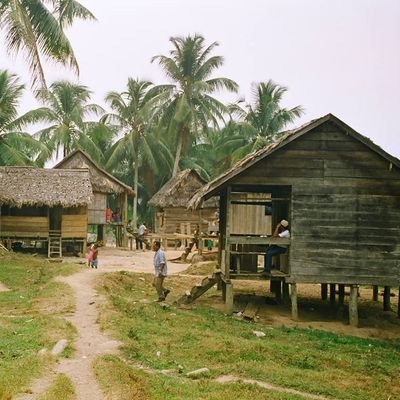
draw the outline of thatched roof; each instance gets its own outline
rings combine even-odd
[[[93,191],[101,193],[113,193],[120,194],[126,192],[133,197],[135,194],[132,188],[119,180],[103,169],[90,159],[90,156],[81,150],[75,150],[53,167],[55,169],[75,169],[84,168],[89,170]]]
[[[295,129],[284,132],[279,140],[263,148],[249,154],[237,163],[230,169],[207,184],[197,192],[192,198],[189,204],[189,208],[197,208],[207,199],[219,193],[221,189],[229,184],[229,181],[241,173],[261,160],[266,158],[289,143],[326,122],[331,121],[344,131],[390,162],[394,165],[400,168],[400,160],[392,156],[375,144],[368,138],[358,133],[338,118],[332,114],[328,114],[323,117],[311,121]]]
[[[206,182],[194,169],[187,169],[180,172],[172,178],[152,197],[148,203],[150,206],[159,208],[174,207],[180,207],[187,208],[189,201],[195,192],[204,186]],[[215,207],[218,205],[214,199],[203,206],[207,207]]]
[[[92,188],[88,169],[69,170],[64,170],[44,169],[28,167],[9,167],[0,167],[0,204],[8,205],[13,207],[32,206],[45,206],[52,207],[56,206],[69,207],[83,206],[89,204],[92,199]]]

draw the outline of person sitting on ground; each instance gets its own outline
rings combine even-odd
[[[269,246],[265,255],[264,268],[263,274],[270,275],[272,267],[272,258],[273,256],[286,253],[287,249],[283,247],[276,245]],[[283,219],[277,225],[274,231],[273,236],[274,237],[286,238],[290,238],[289,224],[287,220]]]

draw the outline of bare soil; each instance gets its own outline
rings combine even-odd
[[[99,248],[99,269],[88,268],[84,258],[71,258],[63,260],[67,262],[80,263],[82,267],[80,273],[58,279],[70,285],[74,293],[77,310],[67,318],[78,330],[78,339],[75,345],[75,351],[72,358],[60,360],[55,371],[51,372],[50,377],[58,373],[64,373],[73,381],[79,400],[94,399],[100,400],[104,398],[95,378],[92,367],[93,360],[101,354],[118,353],[119,343],[108,338],[99,328],[97,321],[98,312],[97,307],[103,300],[95,291],[96,281],[103,273],[121,271],[153,273],[153,251],[131,251],[112,248]],[[269,281],[234,281],[235,299],[235,312],[243,311],[248,302],[256,302],[259,307],[255,320],[269,327],[293,327],[319,329],[341,334],[383,339],[400,339],[400,320],[394,311],[384,313],[381,298],[379,304],[372,303],[372,289],[361,288],[359,302],[360,328],[350,327],[347,322],[346,307],[339,309],[321,301],[319,285],[299,285],[298,291],[299,303],[299,321],[292,321],[290,315],[290,305],[278,305],[269,291]],[[168,280],[172,291],[168,299],[171,303],[192,287],[202,277],[187,274],[188,264],[168,262],[168,268],[170,276]],[[224,306],[220,292],[214,288],[196,301],[223,310]],[[34,382],[28,392],[30,392],[19,399],[34,399],[40,393],[46,390],[52,380],[47,376],[41,380]],[[167,259],[172,259],[180,256],[181,251],[168,250]],[[393,309],[397,308],[398,294],[393,299]],[[196,269],[191,267],[192,274]]]

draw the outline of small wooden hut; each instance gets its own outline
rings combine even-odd
[[[88,169],[69,170],[61,170],[43,169],[27,167],[0,167],[0,238],[9,245],[13,242],[29,242],[40,243],[43,248],[47,248],[49,257],[62,255],[62,251],[70,245],[77,251],[83,251],[86,244],[87,231],[88,205],[92,199],[92,188]]]
[[[93,162],[87,154],[80,150],[76,150],[67,156],[53,168],[56,169],[68,169],[72,168],[77,169],[81,168],[88,169],[93,190],[93,198],[88,207],[88,225],[93,225],[97,227],[97,240],[105,240],[105,230],[107,225],[114,228],[117,247],[127,246],[127,239],[125,235],[127,222],[128,199],[133,198],[135,194],[132,188],[122,182]],[[121,212],[121,217],[119,221],[113,221],[107,217],[107,210],[109,207],[110,197],[114,197],[115,209],[119,208]]]
[[[211,199],[196,210],[188,210],[187,208],[189,201],[195,192],[205,185],[206,183],[194,169],[187,169],[180,172],[166,183],[150,200],[148,204],[156,209],[155,216],[155,233],[162,235],[169,235],[179,233],[186,235],[191,235],[195,231],[197,224],[202,232],[208,232],[209,228],[209,224],[215,221],[218,205],[216,199]]]
[[[196,207],[212,196],[220,195],[220,262],[223,273],[224,291],[228,312],[233,310],[232,279],[262,279],[256,264],[252,263],[257,255],[264,255],[267,245],[275,244],[288,248],[286,259],[282,259],[280,270],[272,272],[271,285],[278,294],[288,295],[291,286],[292,317],[297,319],[297,306],[296,283],[320,283],[322,297],[327,298],[327,288],[330,287],[330,298],[334,303],[337,292],[342,303],[345,295],[345,284],[350,287],[349,309],[350,323],[357,325],[357,293],[359,285],[375,286],[374,297],[377,297],[377,286],[384,286],[384,309],[390,309],[390,286],[399,287],[400,280],[400,161],[351,128],[331,113],[295,129],[287,132],[276,142],[247,156],[228,171],[206,185],[191,199],[191,206]],[[241,204],[244,208],[249,201],[253,203],[257,202],[271,217],[271,229],[283,218],[289,220],[291,239],[274,238],[254,232],[243,234],[232,234],[231,225],[236,215],[232,208]],[[270,199],[258,199],[254,194],[266,194]]]

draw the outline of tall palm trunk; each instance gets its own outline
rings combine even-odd
[[[190,132],[189,128],[185,125],[179,130],[177,147],[175,157],[173,170],[172,177],[174,177],[179,171],[179,163],[181,158],[182,152],[182,151],[187,152],[187,146],[189,138]]]
[[[173,178],[178,172],[179,170],[179,163],[181,155],[183,139],[182,133],[180,136],[179,134],[178,140],[176,152],[175,157],[172,175]]]

